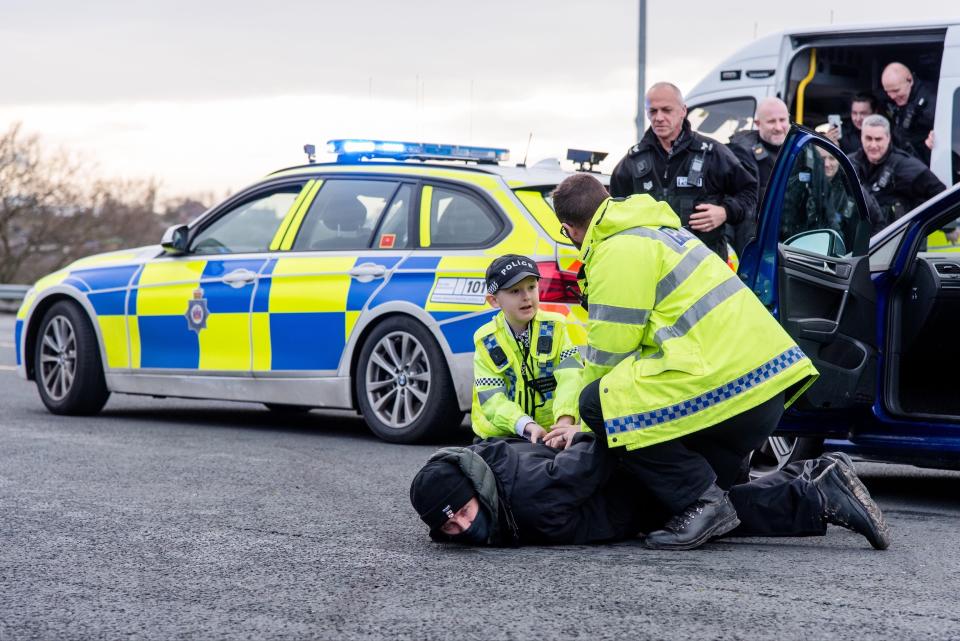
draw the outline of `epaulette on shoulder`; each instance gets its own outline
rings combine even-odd
[[[628,154],[630,156],[634,156],[641,152],[642,147],[642,143],[638,143],[633,146],[629,149]]]

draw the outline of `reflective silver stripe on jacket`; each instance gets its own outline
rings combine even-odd
[[[569,357],[565,359],[557,366],[555,371],[566,369],[582,369],[582,365],[579,360],[573,357]]]
[[[654,336],[654,343],[662,346],[663,342],[672,338],[677,338],[685,334],[700,320],[708,313],[731,296],[746,287],[737,276],[731,273],[732,277],[712,289],[678,317],[674,324],[659,329]]]
[[[618,353],[601,350],[591,346],[587,346],[585,356],[586,360],[599,365],[615,365],[624,359],[636,353],[635,351],[631,351],[622,353]]]
[[[695,246],[675,265],[673,269],[660,280],[657,285],[655,299],[655,306],[679,287],[703,261],[715,253],[704,245],[700,244]]]
[[[643,325],[647,323],[651,310],[630,308],[611,305],[597,304],[590,304],[588,310],[589,319],[593,321],[599,321],[612,322],[624,324]]]
[[[499,393],[503,393],[506,394],[506,387],[502,386],[499,387],[478,391],[478,400],[481,405],[485,404],[489,399]]]
[[[678,253],[683,253],[684,249],[683,243],[682,245],[674,238],[658,230],[647,227],[636,227],[629,228],[612,235],[611,237],[619,235],[630,235],[648,238],[661,242],[674,251]]]

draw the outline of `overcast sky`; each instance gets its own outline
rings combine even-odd
[[[167,195],[238,189],[277,168],[302,162],[302,143],[354,136],[509,147],[514,161],[522,160],[531,132],[530,161],[564,155],[567,146],[610,151],[610,167],[635,140],[637,33],[637,0],[559,0],[458,2],[454,0],[251,1],[243,0],[0,0],[0,130],[19,120],[48,143],[81,153],[106,177],[158,177]],[[863,18],[851,3],[809,0],[758,12],[763,3],[649,0],[647,83],[666,78],[688,90],[727,55],[759,36],[789,28],[847,23],[947,18],[944,0],[913,0],[909,3],[876,0]]]

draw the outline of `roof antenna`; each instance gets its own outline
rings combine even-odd
[[[527,167],[527,160],[530,146],[532,139],[532,132],[530,132],[523,162],[517,165],[519,167]]]

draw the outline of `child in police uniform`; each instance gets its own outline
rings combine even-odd
[[[505,255],[493,261],[486,273],[487,303],[501,311],[475,332],[474,383],[471,417],[474,432],[482,438],[516,436],[536,442],[556,427],[571,426],[578,422],[578,405],[582,364],[578,349],[571,343],[563,315],[539,310],[539,269],[531,259],[518,255]]]

